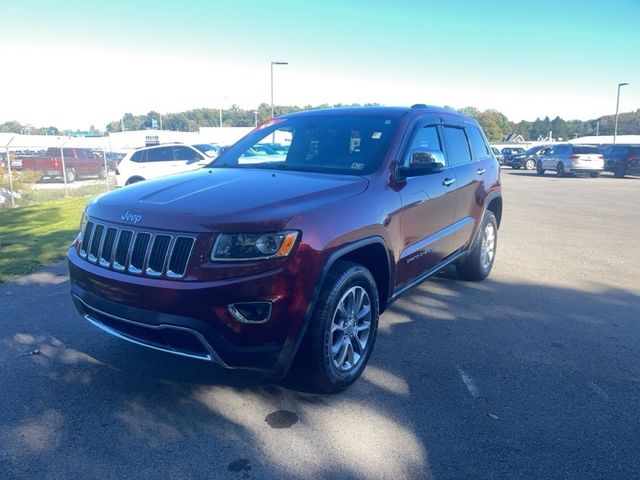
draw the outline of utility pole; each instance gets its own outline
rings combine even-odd
[[[616,143],[617,132],[618,126],[619,104],[620,94],[620,90],[622,86],[625,86],[630,84],[628,83],[620,83],[618,84],[617,95],[616,107],[615,122],[614,130],[613,145],[617,144]]]

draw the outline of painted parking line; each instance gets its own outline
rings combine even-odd
[[[480,392],[478,388],[470,376],[463,370],[459,367],[457,367],[458,373],[462,381],[473,398],[477,398],[480,396]]]

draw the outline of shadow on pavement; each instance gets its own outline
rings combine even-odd
[[[640,374],[640,298],[628,290],[595,284],[587,291],[528,284],[506,284],[489,279],[481,283],[457,282],[454,270],[449,270],[407,293],[382,316],[376,349],[364,376],[348,391],[334,396],[314,395],[292,387],[296,383],[273,383],[250,373],[223,370],[209,364],[150,351],[111,338],[88,325],[72,310],[66,278],[60,272],[0,288],[0,385],[12,385],[0,398],[0,468],[17,478],[32,477],[68,478],[81,472],[84,478],[147,477],[161,472],[166,477],[213,478],[518,478],[632,478],[640,467],[637,444]],[[31,295],[49,282],[35,304]]]

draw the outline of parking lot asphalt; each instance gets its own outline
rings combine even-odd
[[[480,283],[460,282],[451,269],[408,292],[382,316],[377,344],[364,376],[344,393],[328,396],[307,393],[294,382],[273,383],[249,373],[225,371],[205,363],[151,351],[112,338],[86,323],[72,308],[64,263],[0,287],[0,478],[191,478],[195,479],[302,478],[499,478],[624,479],[640,477],[640,207],[640,179],[538,177],[526,171],[503,170],[505,207],[495,267],[489,279]]]

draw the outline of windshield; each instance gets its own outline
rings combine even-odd
[[[355,175],[371,174],[378,168],[385,154],[396,127],[396,120],[385,116],[326,115],[304,116],[274,120],[255,130],[220,156],[209,167],[256,168],[281,169],[300,171],[309,171]],[[286,147],[278,150],[265,146],[263,140]]]

